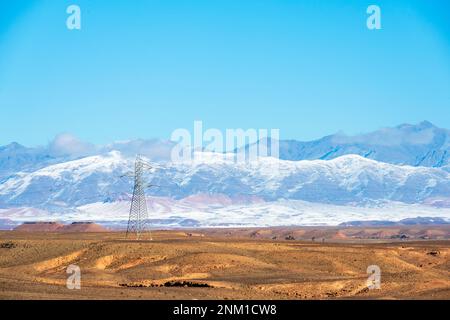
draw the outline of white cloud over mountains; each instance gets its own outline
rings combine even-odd
[[[123,154],[129,156],[133,156],[137,154],[143,155],[153,161],[166,161],[170,160],[171,151],[174,144],[170,141],[158,139],[148,139],[150,140],[141,139],[122,141],[118,141],[104,145],[97,145],[83,141],[74,135],[69,133],[63,133],[58,135],[44,148],[50,156],[58,158],[78,158],[96,155],[97,154],[104,154],[113,151],[119,151]]]
[[[433,126],[430,122],[425,121],[417,125],[404,124],[393,128],[383,128],[374,132],[353,136],[348,136],[342,133],[338,134],[333,137],[333,141],[336,143],[347,144],[355,144],[362,143],[370,145],[388,146],[409,145],[423,145],[431,143],[437,134],[439,129]]]
[[[90,155],[96,152],[98,148],[94,145],[83,141],[73,135],[69,133],[58,134],[49,144],[48,147],[48,151],[51,156],[60,157],[77,157]]]

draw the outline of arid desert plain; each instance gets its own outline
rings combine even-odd
[[[312,228],[232,229],[153,231],[152,239],[134,240],[125,238],[125,234],[120,232],[89,233],[0,231],[0,299],[246,299],[450,299],[450,226],[412,227],[406,230],[399,230],[393,227],[375,228],[316,229]],[[77,265],[81,272],[81,290],[71,290],[66,287],[68,265]],[[369,290],[367,286],[367,268],[372,265],[380,266],[381,273],[381,288]]]

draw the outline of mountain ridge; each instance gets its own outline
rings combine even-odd
[[[229,196],[256,196],[268,201],[280,199],[290,199],[335,204],[364,203],[383,200],[400,201],[406,203],[420,203],[432,199],[446,198],[450,193],[450,173],[440,168],[401,166],[384,163],[354,155],[347,155],[331,160],[308,160],[296,161],[282,160],[266,157],[254,162],[235,163],[233,154],[197,153],[193,162],[179,164],[170,163],[156,167],[151,175],[151,183],[162,187],[148,192],[153,195],[179,199],[198,194],[223,194]],[[134,159],[123,155],[116,150],[104,155],[98,155],[53,165],[31,172],[19,172],[0,184],[0,207],[29,206],[50,210],[60,210],[100,201],[114,200],[118,196],[131,192],[133,179],[122,179],[123,175],[133,169]]]
[[[444,167],[450,165],[450,130],[436,127],[430,122],[424,121],[416,125],[404,124],[391,128],[384,128],[364,134],[350,136],[340,133],[326,136],[312,141],[280,140],[280,159],[296,161],[301,160],[330,160],[348,154],[356,154],[366,158],[393,164],[432,167]],[[116,150],[130,156],[138,154],[142,154],[153,161],[170,161],[171,150],[175,143],[171,141],[162,139],[139,139],[113,142],[105,145],[94,145],[84,142],[69,134],[60,134],[46,146],[30,148],[15,142],[0,147],[0,181],[7,176],[18,171],[32,171],[52,164],[59,163],[105,153]],[[250,146],[248,145],[244,148],[248,150]],[[271,144],[269,140],[269,150]]]
[[[134,180],[123,176],[134,169],[135,154],[140,153],[148,160],[157,164],[146,180],[160,187],[147,190],[147,195],[155,200],[154,206],[149,202],[150,212],[161,212],[160,221],[171,224],[193,225],[198,221],[202,225],[235,224],[241,219],[250,225],[255,218],[263,225],[266,220],[271,224],[295,222],[323,223],[332,217],[334,222],[357,221],[366,219],[381,220],[422,216],[448,218],[450,205],[450,167],[447,157],[450,141],[448,130],[438,128],[426,121],[417,125],[404,124],[393,128],[382,129],[368,134],[350,137],[340,134],[333,135],[311,142],[286,141],[280,143],[281,158],[264,157],[248,162],[235,162],[236,153],[195,152],[193,162],[174,163],[169,160],[174,142],[159,139],[121,141],[102,146],[82,142],[67,134],[58,137],[46,147],[30,148],[14,143],[0,147],[0,218],[17,218],[31,220],[35,217],[59,217],[88,219],[92,215],[108,220],[120,213],[120,217],[126,217]],[[282,159],[296,157],[313,159]]]
[[[279,140],[279,159],[296,161],[303,160],[330,160],[348,154],[356,154],[366,158],[393,164],[432,167],[443,167],[450,164],[450,130],[438,128],[428,121],[424,121],[416,125],[404,124],[391,128],[384,128],[369,133],[351,136],[340,133],[329,135],[319,139],[311,141],[285,140]],[[268,140],[268,148],[270,153],[273,141]],[[246,153],[250,148],[249,144],[245,148]],[[256,144],[267,142],[260,140]]]

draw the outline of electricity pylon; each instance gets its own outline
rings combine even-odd
[[[147,203],[145,194],[145,190],[147,186],[144,182],[144,169],[152,169],[151,165],[150,165],[142,159],[140,155],[137,155],[135,163],[134,180],[134,187],[130,210],[129,218],[126,237],[128,238],[130,234],[135,234],[138,241],[140,239],[141,235],[148,232],[151,241],[152,239],[151,233],[148,225],[149,223],[148,218]]]

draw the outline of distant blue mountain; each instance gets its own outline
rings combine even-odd
[[[409,218],[403,219],[397,222],[385,220],[359,221],[351,221],[339,224],[340,226],[347,227],[359,227],[382,226],[393,226],[424,225],[446,225],[450,224],[448,221],[442,218],[428,217],[418,217],[416,218]]]
[[[5,146],[0,146],[0,182],[3,176],[4,177],[17,172],[18,171],[31,171],[39,169],[51,164],[58,162],[59,160],[51,156],[42,148],[27,148],[15,142]]]
[[[139,153],[154,161],[167,160],[170,158],[170,153],[174,143],[169,141],[156,139],[148,140],[139,139],[135,140],[115,142],[104,146],[97,146],[77,140],[77,138],[67,134],[63,134],[56,137],[48,146],[42,147],[29,148],[14,142],[4,146],[0,146],[0,183],[12,175],[21,172],[32,172],[46,167],[52,165],[96,155],[106,154],[111,151],[119,151],[123,154],[132,157]]]
[[[355,154],[370,159],[392,164],[431,167],[442,167],[450,164],[450,130],[438,128],[429,122],[425,121],[416,125],[405,124],[392,128],[384,128],[370,133],[353,136],[347,136],[340,133],[324,137],[318,140],[306,142],[291,140],[283,140],[279,141],[281,159],[294,161],[303,160],[331,160],[344,155]]]
[[[429,122],[425,121],[416,125],[405,124],[392,128],[384,128],[370,133],[353,136],[347,136],[341,133],[327,136],[317,140],[305,142],[293,140],[279,140],[280,150],[280,159],[296,161],[301,160],[331,160],[344,155],[355,154],[370,159],[392,164],[431,167],[441,167],[450,166],[450,130],[438,128]],[[18,172],[31,172],[53,164],[79,159],[88,156],[103,154],[115,150],[122,152],[122,154],[131,156],[137,153],[142,153],[150,159],[157,161],[163,159],[168,160],[170,156],[170,151],[174,144],[168,141],[160,140],[136,140],[117,142],[103,146],[95,146],[79,141],[73,137],[63,135],[56,138],[46,147],[29,148],[14,142],[5,146],[0,146],[0,182],[9,176]],[[449,167],[443,169],[449,171]]]

